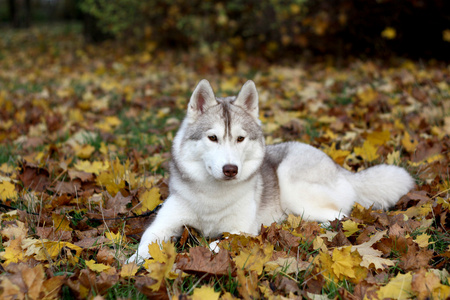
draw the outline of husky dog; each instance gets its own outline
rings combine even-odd
[[[353,173],[339,166],[323,152],[311,146],[296,141],[266,146],[258,115],[258,94],[253,80],[246,82],[237,97],[216,98],[208,80],[201,80],[195,89],[188,105],[187,114],[173,142],[170,170],[170,195],[161,208],[152,224],[148,227],[143,235],[137,252],[128,261],[141,262],[149,257],[148,244],[180,236],[184,226],[191,226],[201,231],[205,236],[216,237],[224,232],[258,234],[261,226],[284,220],[288,214],[300,215],[305,219],[326,222],[349,214],[354,203],[358,202],[367,207],[371,205],[378,209],[391,207],[403,195],[413,188],[414,182],[410,175],[400,167],[385,165],[375,166],[361,172]]]

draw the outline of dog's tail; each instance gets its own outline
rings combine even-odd
[[[357,173],[346,173],[349,181],[356,191],[358,198],[357,202],[366,207],[369,207],[373,204],[374,209],[387,209],[391,207],[404,195],[414,187],[414,180],[406,170],[400,167],[388,165],[378,165]]]

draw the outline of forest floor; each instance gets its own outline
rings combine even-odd
[[[1,261],[0,294],[3,299],[108,298],[183,297],[197,299],[268,298],[301,297],[311,299],[346,298],[353,299],[414,298],[444,299],[450,297],[450,214],[449,210],[450,180],[450,66],[437,62],[420,62],[398,59],[388,63],[375,60],[351,60],[338,69],[331,62],[313,63],[270,64],[256,61],[233,64],[209,51],[201,54],[160,51],[151,42],[141,51],[128,52],[115,44],[85,45],[80,34],[69,30],[48,30],[35,28],[27,31],[8,31],[0,36],[0,170],[1,230],[0,257]],[[151,219],[151,212],[168,197],[168,165],[171,143],[185,112],[187,102],[197,82],[204,78],[209,80],[218,96],[235,95],[246,80],[254,79],[260,96],[260,113],[267,144],[295,140],[310,144],[324,151],[337,163],[353,172],[383,163],[403,166],[416,179],[416,187],[387,212],[355,206],[350,216],[326,225],[291,216],[283,223],[264,227],[259,236],[229,235],[220,243],[221,251],[215,255],[207,247],[209,241],[191,228],[186,228],[181,240],[150,248],[153,258],[141,266],[124,262],[136,250],[140,236]]]

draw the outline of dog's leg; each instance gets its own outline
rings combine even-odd
[[[148,247],[151,243],[158,242],[167,241],[172,237],[178,237],[182,234],[183,226],[187,220],[185,220],[186,212],[186,208],[178,203],[175,198],[171,197],[166,200],[166,201],[158,213],[152,224],[147,228],[142,237],[137,252],[130,257],[127,261],[127,263],[134,262],[141,264],[147,259],[151,258]]]

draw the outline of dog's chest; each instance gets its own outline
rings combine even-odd
[[[204,214],[197,214],[196,222],[192,226],[201,231],[202,234],[208,237],[215,237],[220,236],[224,232],[236,232],[236,228],[241,226],[238,224],[242,223],[242,217],[241,212],[236,210],[234,211],[228,208],[219,212]],[[247,215],[251,215],[251,211],[249,211]]]
[[[190,225],[199,230],[206,236],[211,237],[215,237],[220,235],[224,232],[229,232],[234,233],[244,231],[250,222],[255,218],[258,205],[253,192],[247,193],[243,191],[241,195],[237,195],[233,193],[222,194],[221,197],[215,196],[203,197],[198,194],[194,201],[190,201],[192,211],[195,213],[195,217]]]

